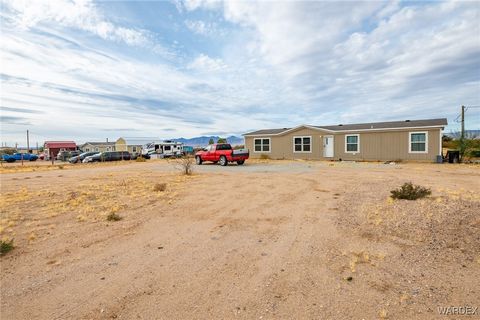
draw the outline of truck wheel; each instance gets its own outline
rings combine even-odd
[[[238,161],[237,162],[238,165],[243,165],[245,161],[246,160],[240,160]]]
[[[202,164],[202,160],[200,156],[196,156],[195,159],[196,159],[196,163],[197,165],[201,165]]]
[[[228,162],[225,156],[221,156],[219,162],[221,166],[225,166],[229,163]]]

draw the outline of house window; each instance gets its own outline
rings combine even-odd
[[[99,151],[98,147],[95,147],[95,152],[98,152]]]
[[[137,147],[135,146],[132,147],[132,152],[135,152],[133,153],[137,152]]]
[[[254,139],[254,151],[257,152],[270,152],[270,145],[271,139],[269,138],[257,138],[259,139]]]
[[[89,148],[85,148],[85,152],[89,152],[91,150]]]
[[[412,153],[426,153],[428,152],[427,148],[428,138],[427,132],[410,132],[409,135],[409,152]]]
[[[295,136],[297,137],[293,137],[294,145],[294,152],[298,153],[299,152],[311,152],[311,136],[305,136],[301,137]]]
[[[345,152],[348,153],[357,153],[360,151],[359,142],[359,135],[357,134],[353,135],[346,135],[345,138]]]

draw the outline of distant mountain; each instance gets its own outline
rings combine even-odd
[[[188,146],[198,147],[202,147],[208,145],[210,139],[213,139],[216,144],[217,140],[222,137],[217,136],[199,136],[201,137],[196,137],[188,139],[186,138],[176,138],[170,139],[179,142],[181,142]],[[227,137],[226,138],[228,143],[232,145],[243,145],[244,141],[243,137],[231,136]]]

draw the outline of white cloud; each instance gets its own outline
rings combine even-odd
[[[181,2],[182,5],[186,10],[191,11],[201,8],[214,9],[218,9],[222,7],[222,1],[220,0],[185,0]],[[177,5],[177,9],[179,7],[178,3]]]
[[[186,20],[185,23],[188,29],[197,34],[205,36],[219,36],[223,35],[223,33],[218,27],[216,23],[201,21],[203,20]]]
[[[194,69],[200,71],[214,72],[217,71],[227,68],[227,66],[222,60],[217,58],[218,59],[211,58],[207,55],[203,54],[201,54],[195,58],[188,66],[189,69]]]
[[[225,19],[244,28],[249,42],[244,52],[261,61],[268,71],[282,79],[280,84],[282,101],[297,106],[301,113],[318,115],[309,118],[320,123],[329,122],[323,115],[328,113],[330,117],[347,118],[351,121],[367,121],[367,110],[379,120],[390,118],[448,116],[458,111],[453,107],[464,101],[479,102],[480,35],[480,9],[477,2],[446,2],[422,4],[410,4],[375,2],[297,2],[225,1],[222,7]],[[329,113],[333,109],[338,111],[333,114]],[[356,108],[365,112],[355,112]]]
[[[144,30],[140,30],[118,26],[106,19],[102,13],[91,0],[76,0],[72,1],[64,0],[51,0],[47,1],[37,0],[12,0],[5,4],[5,8],[12,11],[14,23],[20,28],[29,29],[43,23],[53,23],[60,26],[78,29],[92,33],[106,40],[122,41],[131,46],[142,45],[147,45],[150,41],[148,36]]]

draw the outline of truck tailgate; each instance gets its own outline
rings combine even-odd
[[[233,150],[232,152],[232,156],[235,157],[248,157],[249,155],[249,150],[247,149],[236,149],[238,150]]]

